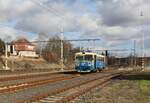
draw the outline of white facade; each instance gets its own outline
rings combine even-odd
[[[18,56],[25,57],[40,57],[35,53],[37,52],[31,51],[19,51]]]
[[[39,55],[37,55],[35,51],[17,51],[15,50],[15,46],[14,45],[9,46],[11,45],[8,45],[8,52],[12,53],[10,54],[14,56],[25,57],[39,57]],[[33,46],[28,46],[29,49],[33,49]],[[11,51],[11,46],[12,46],[12,50]]]

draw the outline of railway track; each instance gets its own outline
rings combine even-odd
[[[41,73],[31,73],[19,74],[5,75],[1,75],[0,78],[0,82],[13,80],[24,79],[28,78],[32,78],[42,76],[46,76],[59,74],[59,72],[51,73],[53,72],[43,72]]]
[[[0,76],[0,92],[1,90],[1,89],[11,87],[18,85],[30,84],[34,81],[44,81],[48,79],[54,79],[55,81],[55,77],[57,79],[61,77],[68,76],[72,76],[77,74],[78,76],[78,73],[74,72],[69,73],[65,72],[66,73],[61,72],[57,72],[53,73],[49,72],[46,72],[42,73],[37,73],[23,74],[17,75],[19,74],[14,75],[10,75],[6,76],[7,75],[3,76],[4,75]]]
[[[23,89],[30,88],[36,86],[43,85],[56,82],[59,81],[71,79],[76,77],[78,76],[60,76],[58,77],[48,78],[40,80],[38,80],[27,82],[17,84],[9,85],[4,86],[0,88],[0,93],[9,92],[14,92],[18,90]]]
[[[21,75],[17,76],[19,75],[12,76],[8,76],[0,78],[0,93],[11,92],[12,92],[22,89],[29,88],[39,85],[43,85],[56,82],[59,81],[71,79],[76,77],[79,76],[78,73],[74,73],[69,75],[70,74],[66,74],[61,72],[52,73],[47,72],[45,73],[28,74]]]
[[[30,102],[33,103],[65,103],[70,101],[71,100],[72,100],[77,97],[87,92],[93,88],[95,88],[95,87],[100,85],[103,86],[113,77],[117,75],[110,75],[110,76],[102,78],[100,78],[90,81],[86,83],[80,84],[67,90],[57,91],[59,92],[53,95],[51,95],[45,98],[38,100],[34,102]],[[41,98],[42,98],[42,96],[40,96],[36,99]]]
[[[99,85],[101,85],[108,81],[113,77],[117,76],[121,74],[121,72],[106,73],[102,72],[104,73],[94,73],[81,75],[77,74],[69,75],[71,74],[60,75],[57,74],[46,78],[46,77],[43,78],[38,80],[36,76],[35,75],[35,79],[30,81],[13,85],[11,85],[3,87],[0,88],[0,103],[31,103],[29,102],[38,103],[47,103],[51,102],[55,103],[59,102],[62,103],[70,100],[78,96],[95,87]],[[3,99],[6,98],[7,98],[7,100]],[[31,79],[30,77],[27,79]],[[21,78],[21,80],[25,80],[23,79]]]
[[[52,72],[52,69],[55,70],[54,68],[49,69],[51,68],[47,69],[45,68],[41,68],[35,69],[31,68],[29,69],[25,69],[11,70],[0,70],[0,75],[10,75],[15,74],[13,75],[17,74],[21,74],[34,73],[39,73],[48,72]],[[58,69],[57,67],[56,69]]]
[[[27,100],[19,101],[15,103],[65,103],[79,96],[93,88],[97,87],[95,86],[103,85],[107,82],[112,78],[120,75],[120,73],[116,73],[107,75],[100,77],[102,76],[89,80],[84,82],[80,82],[71,86],[68,86],[64,88],[56,89],[56,90],[52,92],[50,91],[46,93],[40,94],[33,96]],[[87,76],[90,76],[91,74],[89,75]],[[94,75],[96,74],[92,74],[93,75]]]

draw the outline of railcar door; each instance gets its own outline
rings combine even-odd
[[[96,55],[94,55],[94,68],[97,69],[96,66]]]

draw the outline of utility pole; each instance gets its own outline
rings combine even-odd
[[[93,40],[93,49],[95,53],[95,40]]]
[[[61,71],[65,70],[64,69],[63,67],[64,67],[63,54],[63,38],[64,40],[63,31],[63,27],[61,27]]]
[[[145,56],[144,53],[144,47],[145,49],[144,44],[144,33],[142,33],[142,68],[141,66],[142,70],[143,72],[144,70],[145,64],[144,61],[145,63],[144,56]],[[142,10],[140,15],[141,17],[141,33],[142,31],[142,21],[143,13]]]
[[[134,40],[134,67],[136,67],[136,40]]]
[[[82,51],[81,42],[79,43],[80,49],[80,53]]]
[[[145,49],[144,44],[144,32],[142,35],[142,69],[144,72],[145,64],[145,58],[144,47]]]
[[[8,43],[6,41],[5,46],[5,65],[4,69],[7,70],[9,70],[8,63],[8,59],[7,61],[8,57]]]

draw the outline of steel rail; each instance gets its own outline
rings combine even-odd
[[[53,73],[51,72],[44,72],[46,73],[41,73],[27,74],[22,74],[20,75],[16,74],[18,75],[4,76],[0,77],[0,82],[14,80],[16,80],[30,78],[38,77],[41,76],[39,77],[43,76],[56,75],[60,73],[58,72]]]
[[[28,78],[21,80],[8,81],[10,82],[6,81],[7,82],[1,82],[0,85],[0,90],[4,88],[8,88],[17,86],[25,84],[23,85],[28,84],[35,82],[41,81],[44,80],[45,81],[46,80],[55,79],[63,77],[65,77],[65,75],[49,75],[44,77],[42,76],[41,78],[40,76],[36,78]]]
[[[80,86],[80,89],[79,87],[73,88],[69,90],[64,92],[63,94],[65,95],[63,96],[62,97],[60,96],[59,95],[54,98],[55,97],[51,98],[51,96],[47,101],[47,103],[50,103],[48,102],[53,103],[65,103],[70,101],[76,98],[76,97],[80,97],[79,96],[84,94],[91,90],[92,89],[99,86],[100,84],[101,86],[101,87],[105,85],[110,81],[112,77],[113,77],[115,76],[111,76],[103,78],[102,78],[88,83]],[[41,100],[37,103],[41,103],[42,100]],[[70,95],[66,95],[67,93]],[[46,103],[46,101],[44,102]]]
[[[33,87],[47,84],[52,83],[58,82],[59,81],[68,80],[79,76],[77,75],[73,75],[75,76],[65,76],[53,78],[50,79],[50,78],[42,80],[28,82],[15,85],[10,86],[8,87],[4,87],[0,89],[0,93],[11,92],[17,92],[15,91],[20,90]]]
[[[99,83],[107,82],[106,81],[105,77],[106,79],[107,77],[107,80],[112,78],[113,77],[119,76],[122,72],[118,72],[120,73],[115,73],[107,75],[107,76],[95,78],[95,79],[90,80],[80,83],[76,84],[72,86],[67,86],[64,88],[57,89],[54,91],[53,92],[50,90],[46,93],[35,95],[31,97],[26,100],[21,100],[14,103],[31,103],[31,102],[39,100],[45,98],[49,96],[58,94],[66,91],[70,89],[76,88],[77,87],[81,87],[83,85],[89,84],[91,82],[97,81],[101,80],[102,82]],[[92,87],[90,87],[91,90]],[[95,84],[94,87],[96,86]],[[89,90],[89,89],[85,89],[88,90]],[[73,94],[72,96],[74,97]]]

